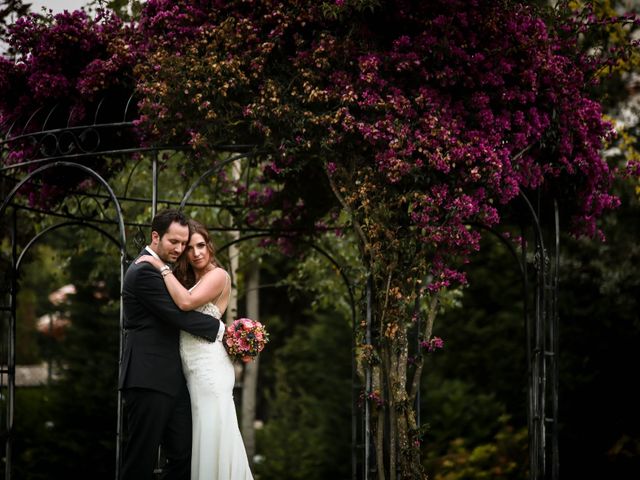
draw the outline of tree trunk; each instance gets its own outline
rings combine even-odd
[[[385,414],[384,399],[384,393],[381,366],[376,364],[372,369],[372,392],[377,393],[373,400],[370,398],[365,401],[370,402],[371,406],[372,418],[376,421],[372,426],[372,433],[374,437],[374,442],[376,455],[377,475],[378,480],[386,480],[384,464]]]
[[[256,414],[256,403],[257,387],[259,367],[259,355],[251,362],[245,364],[244,372],[242,402],[242,433],[247,455],[252,466],[255,453],[255,429],[254,425]],[[259,296],[260,266],[258,261],[255,261],[250,264],[247,272],[246,287],[246,309],[247,315],[251,320],[259,321]]]

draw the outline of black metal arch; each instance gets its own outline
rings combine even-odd
[[[55,159],[70,160],[155,150],[156,147],[141,147],[135,133],[133,120],[137,117],[135,94],[105,96],[92,105],[74,106],[59,102],[51,106],[42,106],[26,117],[15,118],[10,125],[4,124],[6,133],[0,144],[0,149],[10,151],[17,146],[30,153],[29,157],[17,163],[0,168],[0,171],[50,162]],[[74,125],[74,115],[81,108],[86,108],[82,120]]]
[[[7,209],[13,205],[12,249],[11,286],[11,297],[10,304],[6,310],[10,312],[11,333],[9,337],[15,342],[17,272],[26,252],[38,241],[50,232],[65,227],[81,226],[90,228],[106,236],[111,242],[120,247],[121,257],[121,290],[127,256],[126,251],[125,223],[119,199],[109,184],[99,173],[83,164],[67,161],[68,159],[89,158],[93,156],[107,156],[113,153],[120,155],[129,153],[158,152],[165,150],[183,150],[187,147],[174,148],[160,147],[114,149],[109,151],[69,153],[60,151],[48,152],[55,155],[32,159],[17,164],[1,166],[0,173],[6,176],[7,173],[22,172],[21,168],[29,167],[36,168],[15,184],[0,206],[0,218],[6,215]],[[108,193],[116,208],[117,218],[115,222],[106,222],[93,219],[75,218],[56,213],[55,216],[72,219],[48,227],[29,240],[18,256],[17,249],[17,211],[23,208],[12,203],[22,187],[37,176],[48,170],[57,167],[66,167],[77,168],[94,177]],[[218,163],[208,170],[192,183],[178,205],[182,208],[193,204],[188,202],[195,190],[207,176],[211,176],[233,162],[251,157],[255,149],[253,145],[234,145],[220,146],[220,153],[224,152],[233,153],[230,157]],[[321,254],[338,270],[347,288],[354,328],[356,315],[355,299],[352,285],[340,263],[326,251],[313,243],[306,241],[307,245]],[[47,135],[55,135],[60,137],[82,127],[70,127],[51,130],[44,130],[13,137],[0,143],[0,148],[11,147],[11,143],[18,140],[40,139]],[[4,373],[8,374],[9,382],[9,397],[7,417],[13,419],[15,382],[15,345],[10,345],[12,362]],[[288,233],[282,231],[260,232],[255,229],[241,227],[236,230],[254,232],[253,235],[242,237],[222,246],[222,250],[229,248],[232,244],[260,237],[280,237]],[[123,426],[121,394],[118,392],[118,414],[116,464],[116,479],[119,474]],[[153,172],[152,176],[153,190],[151,201],[153,214],[161,201],[158,197],[158,154],[151,157]],[[0,432],[4,433],[6,449],[5,479],[11,479],[11,433],[13,425],[12,420],[7,423],[7,432]],[[120,231],[117,239],[95,223],[116,223]],[[97,135],[114,124],[91,126]],[[355,409],[352,418],[354,439],[356,434],[357,419]],[[354,473],[357,451],[354,441]],[[122,327],[122,299],[121,297],[120,323]],[[357,393],[352,393],[354,409]],[[355,373],[355,359],[352,359],[352,368]],[[120,343],[120,357],[122,354],[122,337]],[[52,214],[55,212],[39,211],[44,214]],[[7,178],[13,179],[15,175]]]
[[[33,237],[31,239],[22,250],[16,261],[15,268],[16,272],[18,272],[23,259],[33,245],[37,243],[42,238],[51,232],[62,228],[76,226],[89,228],[99,233],[113,243],[116,247],[120,248],[121,246],[117,239],[104,229],[85,221],[69,221],[67,222],[62,222],[48,227],[43,230]]]
[[[71,162],[59,161],[42,166],[30,173],[17,184],[6,197],[0,207],[0,217],[3,215],[5,210],[23,185],[29,181],[35,176],[49,169],[62,166],[65,167],[77,168],[94,177],[107,191],[113,202],[116,209],[117,221],[120,238],[119,239],[121,246],[126,245],[126,238],[124,226],[124,222],[120,205],[117,197],[108,183],[96,172],[92,169],[84,165]]]
[[[0,174],[22,168],[37,168],[16,184],[0,206],[1,219],[20,188],[36,175],[56,166],[77,168],[92,176],[104,187],[115,204],[119,237],[107,236],[114,243],[121,246],[121,289],[126,259],[125,223],[118,198],[106,180],[90,167],[69,160],[94,159],[104,157],[137,153],[156,153],[152,160],[153,172],[152,214],[155,214],[158,202],[158,164],[157,153],[164,150],[187,150],[185,145],[143,147],[130,140],[133,133],[134,96],[129,96],[117,117],[109,117],[105,111],[109,99],[100,99],[91,116],[93,120],[82,125],[72,125],[73,109],[67,112],[65,121],[60,122],[64,106],[56,105],[47,110],[37,109],[22,125],[17,121],[10,127],[6,136],[0,143],[0,151],[10,151],[15,145],[28,144],[33,147],[32,157],[17,164],[0,166]],[[557,204],[555,204],[555,273],[551,267],[549,254],[537,212],[525,194],[520,194],[529,211],[534,231],[536,283],[535,292],[535,320],[531,321],[526,308],[529,379],[529,423],[531,478],[535,480],[546,478],[557,480],[557,286],[559,234]],[[357,478],[357,464],[361,463],[363,478],[371,476],[369,457],[371,438],[368,424],[370,412],[368,399],[364,404],[360,432],[364,445],[357,446],[358,422],[354,397],[352,421],[352,451],[353,479]],[[16,273],[24,252],[45,233],[64,226],[86,226],[106,235],[104,230],[91,224],[89,220],[64,222],[49,228],[30,241],[18,258],[16,247],[16,209],[14,208],[12,236],[11,304],[1,311],[9,312],[13,340],[15,341],[15,312]],[[256,145],[218,145],[217,152],[236,153],[206,171],[191,185],[179,203],[179,208],[184,208],[195,190],[207,176],[213,175],[229,164],[253,156]],[[338,270],[348,290],[354,328],[356,324],[356,312],[353,288],[341,266],[330,254],[311,242],[305,243],[329,260]],[[292,232],[280,231],[258,232],[250,228],[234,228],[243,232],[254,232],[222,246],[224,250],[233,244],[255,238],[286,236]],[[119,471],[122,424],[122,405],[119,397],[116,463],[116,479]],[[13,423],[7,423],[9,431],[5,434],[7,449],[5,479],[11,479],[11,456],[10,431]],[[497,235],[516,257],[525,282],[527,276],[524,244],[522,250],[523,259],[519,259],[511,243]],[[368,282],[364,289],[367,302],[366,322],[369,327],[372,323],[371,302],[371,286]],[[9,387],[8,415],[13,418],[13,388]],[[355,357],[352,361],[353,396],[357,397],[356,389]],[[15,357],[14,363],[8,367],[10,383],[14,381]],[[552,414],[547,416],[549,394],[552,398]],[[551,443],[547,442],[547,425],[551,425]],[[365,391],[370,394],[370,381],[365,380]],[[39,127],[33,127],[41,116],[45,118]],[[122,304],[119,321],[122,326]],[[549,382],[546,373],[551,373]],[[366,340],[371,342],[370,333]]]
[[[356,317],[355,301],[353,287],[342,267],[328,252],[314,243],[306,240],[301,240],[297,239],[300,243],[304,243],[309,247],[315,250],[327,259],[338,271],[348,291],[351,309],[352,319],[355,325]],[[287,236],[277,232],[270,233],[257,233],[238,238],[231,241],[218,247],[218,251],[226,250],[233,245],[257,238],[277,238]]]
[[[242,152],[231,156],[231,157],[210,168],[201,175],[198,179],[194,181],[185,194],[182,199],[179,205],[179,209],[184,209],[187,202],[197,187],[208,177],[222,170],[226,166],[234,162],[251,156],[251,152]]]
[[[97,232],[112,242],[121,251],[121,259],[126,257],[125,245],[121,243],[107,231],[97,226],[85,221],[69,221],[67,222],[61,222],[50,226],[40,232],[27,243],[16,260],[14,270],[14,275],[18,275],[23,258],[33,245],[46,235],[56,230],[67,227],[80,227],[89,228]],[[116,460],[116,471],[118,471],[121,455],[121,442],[123,429],[123,425],[121,421],[122,402],[121,401],[121,394],[118,390],[118,407],[117,418],[118,418],[116,435],[117,439]],[[7,462],[6,470],[10,469],[11,433],[9,432],[7,443],[7,451],[6,456]],[[123,321],[122,308],[120,308],[119,326],[121,330]],[[15,372],[9,377],[11,383],[13,380],[13,386],[9,387],[15,389]],[[123,262],[121,262],[121,286],[124,274],[123,267]],[[13,407],[11,407],[11,423],[7,422],[8,425],[13,425]],[[10,472],[5,470],[5,479],[10,479]],[[13,365],[13,373],[15,370],[15,356],[9,366]],[[123,347],[121,338],[119,349],[121,357]],[[12,303],[15,303],[15,298],[12,298]],[[17,318],[13,320],[16,325]],[[16,348],[12,348],[13,353]]]
[[[364,428],[359,429],[358,422],[358,404],[359,394],[362,389],[358,385],[358,381],[356,371],[356,359],[355,355],[356,347],[355,343],[357,327],[357,322],[356,303],[352,284],[344,271],[344,269],[334,257],[324,249],[310,241],[304,240],[298,240],[319,253],[324,257],[337,269],[348,292],[351,310],[352,328],[352,353],[351,357],[352,381],[351,397],[352,421],[351,429],[352,442],[351,446],[352,464],[352,479],[357,479],[358,449],[358,443],[363,440],[357,435],[364,433]],[[257,238],[276,238],[284,236],[275,232],[273,233],[257,233],[238,238],[231,241],[217,248],[218,251],[223,251],[234,245]]]
[[[36,135],[73,128],[80,128],[102,126],[131,126],[133,121],[137,117],[135,98],[135,94],[129,94],[127,97],[121,96],[119,106],[123,110],[117,114],[115,113],[104,119],[104,123],[99,123],[100,113],[106,101],[113,107],[114,97],[102,97],[94,106],[93,114],[86,115],[87,118],[93,118],[93,122],[78,126],[72,126],[73,116],[79,106],[66,106],[59,102],[54,104],[47,110],[45,106],[41,106],[31,113],[23,124],[20,123],[21,118],[16,118],[6,130],[5,138],[0,144],[25,138]],[[61,110],[67,107],[66,121],[50,127],[49,122],[54,117],[54,113],[61,111]],[[32,123],[38,116],[41,112],[45,112],[43,121],[40,127],[29,128]],[[11,136],[15,128],[21,130],[18,134]],[[60,117],[64,119],[64,115]]]
[[[25,255],[35,243],[49,233],[60,228],[68,226],[81,226],[90,228],[102,234],[118,247],[120,252],[120,282],[122,287],[126,255],[126,237],[123,217],[118,198],[105,179],[92,169],[84,165],[63,161],[59,161],[44,165],[26,175],[22,180],[17,183],[6,197],[0,207],[0,219],[4,216],[6,210],[21,188],[34,177],[49,169],[60,167],[77,168],[94,178],[106,189],[112,201],[116,211],[116,219],[112,222],[117,225],[119,235],[117,239],[103,229],[90,223],[81,221],[62,222],[48,227],[33,237],[17,256],[17,214],[14,206],[11,234],[11,285],[9,295],[9,304],[0,306],[2,311],[9,313],[8,337],[9,343],[7,363],[0,373],[7,376],[8,382],[7,386],[8,396],[5,415],[6,431],[0,433],[5,439],[5,479],[9,480],[11,476],[11,466],[15,394],[15,348],[17,317],[16,313],[17,299],[17,278],[20,266]],[[120,418],[121,403],[120,392],[118,392],[118,418]],[[121,329],[123,324],[122,308],[120,308],[119,324]],[[117,424],[117,438],[121,437],[121,422]],[[120,449],[118,448],[116,454],[116,462],[119,463]],[[122,343],[120,343],[120,356],[122,349]]]
[[[535,480],[557,480],[559,475],[558,422],[558,315],[557,308],[559,261],[559,210],[557,201],[553,201],[553,229],[551,233],[554,247],[552,251],[545,245],[544,232],[541,225],[539,208],[535,208],[525,192],[521,191],[518,196],[530,218],[529,226],[533,229],[535,283],[533,295],[534,310],[532,314],[529,304],[530,292],[528,265],[526,257],[527,249],[523,223],[519,256],[512,242],[501,233],[492,228],[482,224],[472,225],[489,233],[506,246],[518,266],[521,277],[524,307],[523,311],[526,339],[528,390],[528,413],[530,479]],[[550,269],[552,258],[555,266]]]

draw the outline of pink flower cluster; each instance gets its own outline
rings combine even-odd
[[[113,12],[101,9],[94,19],[83,11],[65,12],[50,16],[32,14],[20,18],[8,28],[8,43],[14,49],[16,57],[13,61],[5,58],[0,59],[0,108],[4,121],[14,121],[24,116],[31,115],[40,108],[60,102],[72,109],[79,109],[98,100],[108,92],[118,88],[129,90],[133,88],[132,69],[139,58],[135,50],[129,47],[132,40],[131,32]],[[37,128],[42,126],[36,117],[30,127]]]
[[[0,131],[3,137],[10,131],[9,137],[47,130],[88,125],[99,122],[121,121],[125,102],[133,90],[133,67],[139,60],[138,54],[130,45],[132,31],[114,13],[107,10],[99,10],[93,18],[83,11],[65,12],[54,15],[30,14],[20,18],[7,29],[8,33],[6,40],[14,54],[13,58],[0,57]],[[64,197],[66,189],[81,188],[86,176],[77,172],[65,172],[61,174],[47,173],[41,188],[34,184],[28,184],[20,193],[26,195],[31,206],[51,206]],[[18,139],[5,144],[10,152],[1,160],[6,164],[24,163],[36,159],[41,155],[57,155],[65,151],[78,151],[70,135],[53,148],[44,149],[31,139]],[[83,160],[106,178],[122,167],[121,161]],[[117,147],[122,148],[126,142],[135,143],[134,135],[113,137]],[[109,106],[97,108],[104,97],[109,97]],[[100,147],[108,150],[109,141],[103,136]],[[122,102],[122,108],[110,107]],[[134,107],[128,113],[135,116]]]
[[[374,390],[367,394],[365,391],[361,392],[359,400],[359,404],[362,405],[365,400],[369,400],[379,407],[382,407],[385,403],[383,399],[379,390]]]
[[[231,325],[227,327],[225,337],[223,341],[229,355],[233,360],[247,363],[253,359],[262,351],[269,340],[269,335],[262,323],[246,318],[241,318],[234,321]]]
[[[420,344],[421,348],[425,348],[428,352],[433,352],[437,350],[442,349],[444,346],[444,341],[439,337],[434,336],[429,339],[431,340],[419,342],[421,343]]]
[[[598,38],[606,23],[621,22],[630,28],[639,26],[637,15],[600,21],[587,7],[582,18],[566,10],[568,18],[531,7],[527,2],[484,2],[476,0],[448,0],[380,2],[363,16],[364,1],[314,2],[241,0],[150,0],[144,3],[139,19],[126,26],[113,15],[103,13],[93,20],[80,11],[52,17],[27,16],[11,27],[9,42],[17,53],[17,59],[0,59],[0,118],[6,126],[43,106],[61,101],[73,105],[81,123],[90,103],[111,93],[136,91],[140,99],[137,126],[145,141],[184,144],[206,151],[219,144],[239,142],[260,145],[261,177],[249,187],[260,189],[245,196],[246,210],[262,209],[258,218],[246,216],[251,226],[267,226],[289,232],[314,231],[312,227],[338,209],[325,178],[327,174],[358,217],[359,224],[377,226],[364,234],[378,235],[383,227],[421,242],[423,257],[430,260],[433,291],[465,280],[457,270],[480,245],[480,233],[470,225],[495,226],[519,194],[539,191],[558,200],[576,233],[596,234],[596,219],[619,202],[609,192],[614,173],[600,153],[612,127],[602,119],[602,107],[593,95],[593,78],[601,78],[602,68],[625,56],[619,52],[580,43],[593,27]],[[7,161],[20,162],[28,151],[21,156],[7,155]],[[371,214],[372,203],[385,207]],[[638,168],[627,168],[629,175],[637,175]],[[28,126],[39,127],[37,116]]]

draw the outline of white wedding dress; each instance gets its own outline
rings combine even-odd
[[[192,447],[191,480],[244,480],[253,479],[249,466],[247,455],[238,425],[233,397],[233,389],[235,381],[234,367],[221,341],[210,342],[181,330],[180,337],[180,351],[183,369],[191,398],[192,418]],[[222,314],[216,304],[208,303],[196,310],[220,319]]]

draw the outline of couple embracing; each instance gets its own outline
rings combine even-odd
[[[239,480],[252,479],[247,457],[238,426],[233,396],[235,377],[233,365],[222,343],[225,327],[221,317],[227,307],[231,286],[228,273],[217,265],[208,232],[204,226],[186,218],[181,211],[166,210],[157,214],[152,221],[151,242],[129,268],[124,278],[123,289],[124,326],[125,336],[119,384],[124,401],[127,425],[121,476],[121,480],[146,480],[152,478],[160,444],[167,461],[164,478],[174,480]]]

